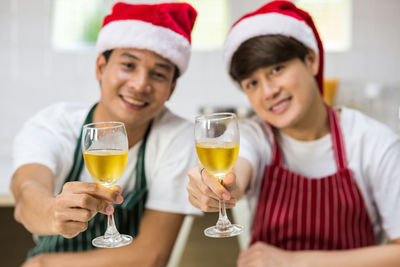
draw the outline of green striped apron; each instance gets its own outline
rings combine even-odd
[[[128,234],[134,237],[138,234],[139,225],[144,212],[147,195],[147,190],[144,159],[145,155],[146,142],[150,131],[151,124],[145,134],[141,146],[140,146],[136,163],[136,180],[134,189],[124,194],[124,202],[120,205],[115,207],[114,214],[116,226],[120,233]],[[74,238],[68,239],[60,235],[43,236],[39,236],[39,244],[28,253],[29,258],[41,253],[74,252],[90,250],[94,248],[91,242],[93,238],[103,235],[106,229],[107,223],[107,216],[103,214],[98,213],[93,219],[89,221],[87,230],[81,233]],[[82,131],[78,139],[74,154],[74,160],[72,168],[65,182],[78,181],[84,164],[81,148]],[[89,112],[83,124],[91,123],[93,119],[93,113],[96,106],[95,104]]]

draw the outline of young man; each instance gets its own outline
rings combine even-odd
[[[14,149],[14,173],[12,183],[12,189],[15,199],[15,218],[34,234],[39,236],[39,243],[30,253],[30,258],[23,266],[165,266],[167,262],[185,214],[198,212],[188,203],[185,188],[185,177],[189,168],[195,162],[193,146],[192,125],[169,111],[164,105],[175,89],[178,77],[186,71],[190,54],[190,36],[197,13],[190,5],[183,3],[170,3],[151,5],[136,5],[117,3],[113,8],[112,13],[105,18],[96,46],[98,57],[96,63],[96,76],[101,88],[101,96],[98,103],[92,107],[64,103],[53,105],[40,112],[25,124],[15,140]],[[83,123],[117,121],[125,122],[130,148],[127,167],[116,188],[111,190],[95,184],[83,163],[79,140]],[[93,249],[91,241],[94,237],[104,234],[107,214],[114,212],[118,231],[135,237],[129,246],[112,249]],[[123,205],[113,207],[114,203]]]
[[[398,163],[400,156],[400,139],[387,127],[357,111],[343,107],[335,110],[325,105],[322,98],[323,88],[323,46],[310,16],[287,1],[272,1],[259,9],[244,16],[234,24],[225,42],[224,55],[226,66],[231,78],[237,82],[247,96],[257,116],[241,121],[241,140],[239,158],[232,174],[227,176],[222,186],[200,166],[191,170],[188,188],[192,205],[207,211],[218,210],[218,199],[225,199],[231,208],[244,194],[248,198],[253,218],[251,246],[240,255],[237,266],[399,266],[400,258],[400,167]],[[393,243],[377,247],[385,232]]]

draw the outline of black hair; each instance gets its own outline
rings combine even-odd
[[[309,49],[300,42],[293,38],[281,35],[264,35],[262,36],[257,36],[243,42],[235,52],[232,57],[229,72],[230,76],[236,81],[240,83],[244,79],[248,78],[254,71],[261,67],[267,67],[271,65],[277,64],[296,58],[298,58],[304,62],[306,56],[309,52]]]

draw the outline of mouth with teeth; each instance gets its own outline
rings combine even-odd
[[[124,96],[120,95],[122,96],[120,96],[123,102],[129,107],[133,109],[138,110],[143,108],[149,104],[148,102],[141,101],[134,99],[130,97]]]
[[[291,96],[289,97],[284,99],[272,105],[269,109],[272,112],[276,114],[282,113],[283,112],[287,109],[291,102],[292,98]]]

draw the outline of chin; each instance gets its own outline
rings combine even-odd
[[[274,118],[274,120],[267,120],[270,124],[274,126],[275,128],[282,129],[293,127],[296,123],[295,122],[295,118],[294,118],[291,116],[281,116],[283,117]]]

